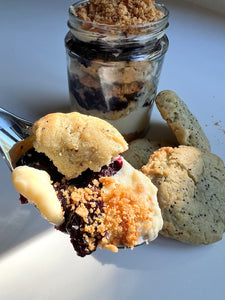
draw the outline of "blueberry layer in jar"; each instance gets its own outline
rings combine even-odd
[[[89,0],[91,1],[79,1],[70,7],[68,24],[70,29],[65,38],[65,42],[67,57],[68,77],[71,106],[72,110],[99,117],[108,121],[120,131],[128,141],[136,138],[145,132],[149,125],[151,111],[155,96],[165,54],[168,47],[168,40],[164,32],[168,26],[168,10],[163,6],[156,4],[153,0],[145,1],[134,0],[128,1],[112,1],[109,5],[108,1]]]
[[[45,116],[36,122],[33,127],[32,147],[21,156],[12,173],[12,179],[14,186],[21,196],[21,202],[34,204],[44,218],[54,225],[56,229],[69,234],[71,243],[79,256],[85,256],[92,253],[98,247],[117,252],[120,246],[127,247],[133,249],[137,244],[154,240],[161,229],[163,223],[160,209],[157,200],[157,189],[145,175],[131,166],[119,153],[127,150],[127,144],[124,139],[115,128],[103,120],[74,112],[69,114],[56,113]]]

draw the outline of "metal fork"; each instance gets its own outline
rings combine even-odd
[[[3,158],[11,171],[12,171],[15,166],[15,162],[19,149],[22,151],[22,148],[19,142],[23,143],[23,140],[32,135],[31,129],[32,123],[17,116],[7,111],[0,107],[0,152]]]

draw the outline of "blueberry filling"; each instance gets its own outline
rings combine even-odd
[[[98,66],[100,71],[102,67],[106,69],[107,62],[114,63],[114,68],[121,68],[120,62],[126,62],[126,67],[123,69],[130,68],[129,63],[133,66],[132,62],[145,61],[146,59],[146,67],[149,63],[148,58],[150,52],[161,52],[161,43],[155,39],[142,44],[123,43],[122,45],[112,46],[108,43],[102,40],[98,40],[85,42],[77,39],[69,32],[65,39],[67,54],[72,63],[76,65],[76,72],[74,72],[73,67],[69,66],[68,71],[68,80],[70,93],[74,97],[70,100],[75,104],[76,109],[83,109],[89,111],[96,110],[105,114],[112,112],[120,112],[128,109],[131,103],[135,107],[137,102],[142,103],[143,107],[150,106],[152,105],[145,103],[149,102],[148,96],[142,96],[145,91],[149,89],[147,81],[146,82],[139,78],[133,78],[133,82],[138,85],[137,89],[134,92],[130,86],[125,93],[123,89],[126,84],[123,80],[117,79],[112,76],[116,82],[112,81],[108,87],[104,80],[104,76],[97,72],[96,77],[86,72],[86,68],[94,70]],[[118,91],[114,94],[108,95],[107,90],[112,90],[112,86],[116,87]],[[90,80],[92,81],[91,85],[83,83]],[[149,72],[152,70],[149,67]]]
[[[97,228],[93,231],[95,232],[91,234],[85,231],[85,227],[91,225],[95,222],[96,226],[100,224],[96,221],[104,212],[103,207],[104,209],[104,202],[101,200],[90,199],[85,205],[88,211],[87,219],[86,221],[72,209],[73,206],[71,202],[68,205],[68,201],[63,194],[62,189],[64,187],[59,187],[58,193],[58,197],[61,202],[62,208],[63,206],[65,220],[63,224],[59,226],[55,226],[56,229],[61,231],[70,235],[70,240],[75,250],[79,256],[83,257],[90,254],[96,250],[98,243],[103,237],[99,232],[98,234]],[[92,239],[92,248],[90,248],[89,240]],[[98,193],[100,198],[100,190],[95,192]]]
[[[148,54],[152,52],[156,52],[160,51],[162,47],[160,41],[156,39],[156,38],[145,43],[139,43],[138,47],[136,43],[124,43],[124,42],[120,45],[116,46],[112,46],[105,41],[98,39],[94,41],[90,41],[86,42],[76,39],[69,31],[65,38],[65,45],[68,52],[71,57],[79,57],[79,62],[85,65],[90,65],[89,61],[96,59],[100,59],[106,61],[122,61],[135,60],[135,57],[143,57]]]
[[[133,102],[138,102],[139,95],[144,86],[143,82],[139,82],[139,92],[135,92],[128,94],[123,94],[123,100],[119,97],[113,96],[107,99],[104,94],[104,89],[103,91],[99,83],[99,88],[89,87],[86,86],[81,83],[78,76],[68,73],[69,88],[71,93],[75,98],[79,106],[87,110],[98,110],[104,113],[111,111],[120,111],[127,108],[130,102],[135,101]]]
[[[78,188],[83,188],[89,186],[87,185],[92,185],[93,180],[97,180],[102,177],[109,177],[115,175],[122,167],[123,163],[121,157],[120,157],[115,160],[114,160],[107,166],[103,166],[99,172],[93,172],[92,170],[88,169],[81,174],[81,175],[74,179],[69,180],[68,183],[68,184],[72,184]]]
[[[98,180],[102,177],[109,177],[114,175],[122,168],[123,162],[121,156],[111,162],[108,166],[103,166],[99,172],[93,172],[92,170],[88,169],[75,179],[65,180],[64,176],[56,170],[57,169],[44,153],[38,153],[33,148],[23,155],[17,163],[17,166],[22,165],[27,165],[31,167],[46,171],[50,176],[58,198],[61,203],[62,208],[64,212],[64,223],[59,226],[55,226],[56,229],[61,231],[70,235],[70,239],[75,251],[76,251],[79,256],[83,257],[90,254],[95,251],[99,241],[104,237],[107,237],[108,232],[99,232],[97,228],[100,225],[99,220],[104,213],[104,203],[101,197],[101,184]],[[88,201],[74,203],[71,195],[72,193],[72,186],[74,191],[82,191],[87,187],[89,190],[89,196]],[[88,212],[84,218],[76,212],[76,209],[82,205]],[[28,202],[21,194],[20,199],[21,203],[24,204]],[[92,231],[91,233],[85,229],[92,225]],[[92,181],[96,181],[99,183],[96,187]]]
[[[34,148],[32,148],[24,154],[17,162],[16,166],[25,165],[32,167],[37,169],[46,171],[50,176],[52,181],[55,182],[61,182],[63,175],[60,173],[59,173],[57,169],[45,154],[41,153],[35,151]]]

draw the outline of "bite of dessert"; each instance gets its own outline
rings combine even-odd
[[[102,120],[95,117],[83,115],[76,112],[67,114],[59,113],[48,114],[33,124],[32,147],[20,157],[12,174],[12,180],[16,189],[21,195],[21,203],[30,202],[38,208],[42,216],[55,225],[56,229],[69,234],[72,245],[79,256],[90,254],[98,247],[117,252],[119,247],[127,247],[132,249],[137,245],[144,242],[148,243],[156,238],[163,225],[161,213],[157,200],[157,189],[152,183],[150,179],[141,172],[133,168],[120,154],[127,149],[127,144],[123,137],[113,126]]]

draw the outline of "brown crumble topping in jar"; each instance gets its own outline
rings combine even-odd
[[[168,39],[165,32],[168,26],[169,13],[165,6],[157,3],[153,0],[111,0],[80,0],[70,6],[68,23],[69,31],[65,38],[65,42],[67,57],[68,77],[71,106],[72,110],[104,119],[110,123],[129,141],[146,133],[149,128],[149,122],[165,54],[168,47]]]
[[[155,0],[121,0],[111,0],[113,1],[105,0],[88,0],[90,1],[76,9],[76,13],[79,18],[86,21],[98,23],[102,24],[117,25],[141,25],[161,19],[165,15],[155,7]]]

